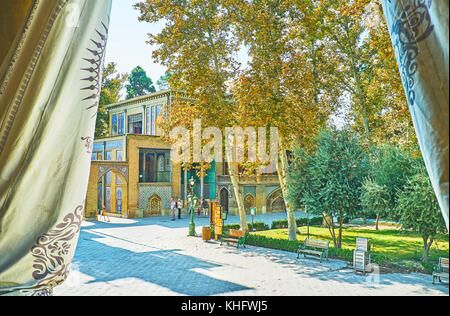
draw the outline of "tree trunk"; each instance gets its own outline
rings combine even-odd
[[[339,218],[339,233],[337,241],[337,248],[340,249],[341,249],[342,243],[342,238],[343,222],[343,217],[342,213],[340,213]]]
[[[240,216],[241,228],[244,231],[248,231],[247,216],[244,206],[243,200],[243,196],[238,179],[238,163],[234,162],[232,158],[232,153],[227,153],[227,157],[229,169],[229,173],[230,177],[233,187],[234,193],[238,208],[239,216]]]
[[[426,262],[428,262],[428,259],[429,251],[434,240],[433,236],[432,238],[431,236],[429,242],[428,241],[428,237],[423,237],[424,245],[424,251],[423,255],[421,259],[421,261]]]
[[[376,222],[375,230],[376,228],[377,232],[379,229],[379,225],[380,213],[377,213]]]
[[[200,196],[201,204],[204,198],[204,178],[203,173],[200,178]]]
[[[281,156],[277,160],[276,166],[283,197],[285,204],[288,223],[288,236],[289,240],[297,240],[297,227],[295,219],[294,213],[287,199],[287,189],[286,185],[287,171],[287,163],[286,150],[282,149],[279,156]],[[281,136],[280,138],[280,145],[281,143]]]
[[[337,240],[336,237],[334,227],[334,222],[333,217],[332,215],[328,216],[325,213],[324,215],[324,219],[326,223],[326,225],[329,231],[333,241],[335,249],[336,248],[338,248]]]

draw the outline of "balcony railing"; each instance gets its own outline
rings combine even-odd
[[[168,183],[172,182],[172,178],[171,171],[166,171],[162,172],[157,172],[149,178],[146,178],[145,175],[141,175],[140,178],[140,183]]]

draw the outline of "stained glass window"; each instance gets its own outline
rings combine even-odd
[[[142,114],[138,114],[136,115],[132,115],[128,117],[128,129],[130,134],[142,134]]]
[[[146,133],[147,135],[151,135],[151,122],[150,109],[152,108],[148,107],[146,109]]]
[[[107,185],[111,185],[111,174],[112,176],[111,172],[108,172],[106,175],[106,183]]]
[[[112,134],[113,136],[118,135],[118,115],[116,114],[114,115],[112,115],[112,123],[111,121]]]
[[[118,116],[118,135],[124,135],[125,133],[125,115],[124,113],[120,113]]]
[[[152,107],[152,111],[151,116],[152,114],[151,121],[151,135],[155,135],[155,131],[156,115],[156,107],[154,106]]]

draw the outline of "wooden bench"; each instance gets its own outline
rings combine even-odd
[[[353,268],[354,272],[361,272],[366,273],[368,268],[371,263],[370,252],[370,243],[368,238],[356,237],[356,248],[353,253]]]
[[[433,284],[435,284],[435,280],[438,279],[440,283],[441,281],[442,283],[442,279],[447,279],[447,283],[449,279],[449,260],[450,259],[441,257],[437,265],[434,269],[433,276]]]
[[[308,255],[316,256],[320,257],[320,261],[321,263],[324,258],[328,260],[328,255],[329,241],[316,240],[310,239],[306,239],[303,244],[303,246],[299,246],[298,250],[297,251],[297,258],[299,258],[300,254],[303,254],[305,258],[307,254]]]
[[[240,245],[244,247],[245,249],[245,242],[248,235],[248,233],[244,231],[240,230],[230,229],[226,237],[222,236],[221,241],[221,246],[225,241],[228,245],[231,242],[236,243],[237,247],[238,249]]]

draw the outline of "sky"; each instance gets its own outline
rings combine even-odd
[[[119,73],[130,73],[133,68],[140,66],[146,71],[147,76],[151,78],[156,88],[158,89],[156,82],[160,76],[165,74],[167,68],[154,62],[152,58],[152,53],[154,48],[147,44],[148,33],[157,34],[163,27],[163,23],[151,23],[138,21],[139,12],[132,7],[139,0],[113,0],[110,25],[108,39],[105,56],[105,65],[111,62],[116,62]]]

